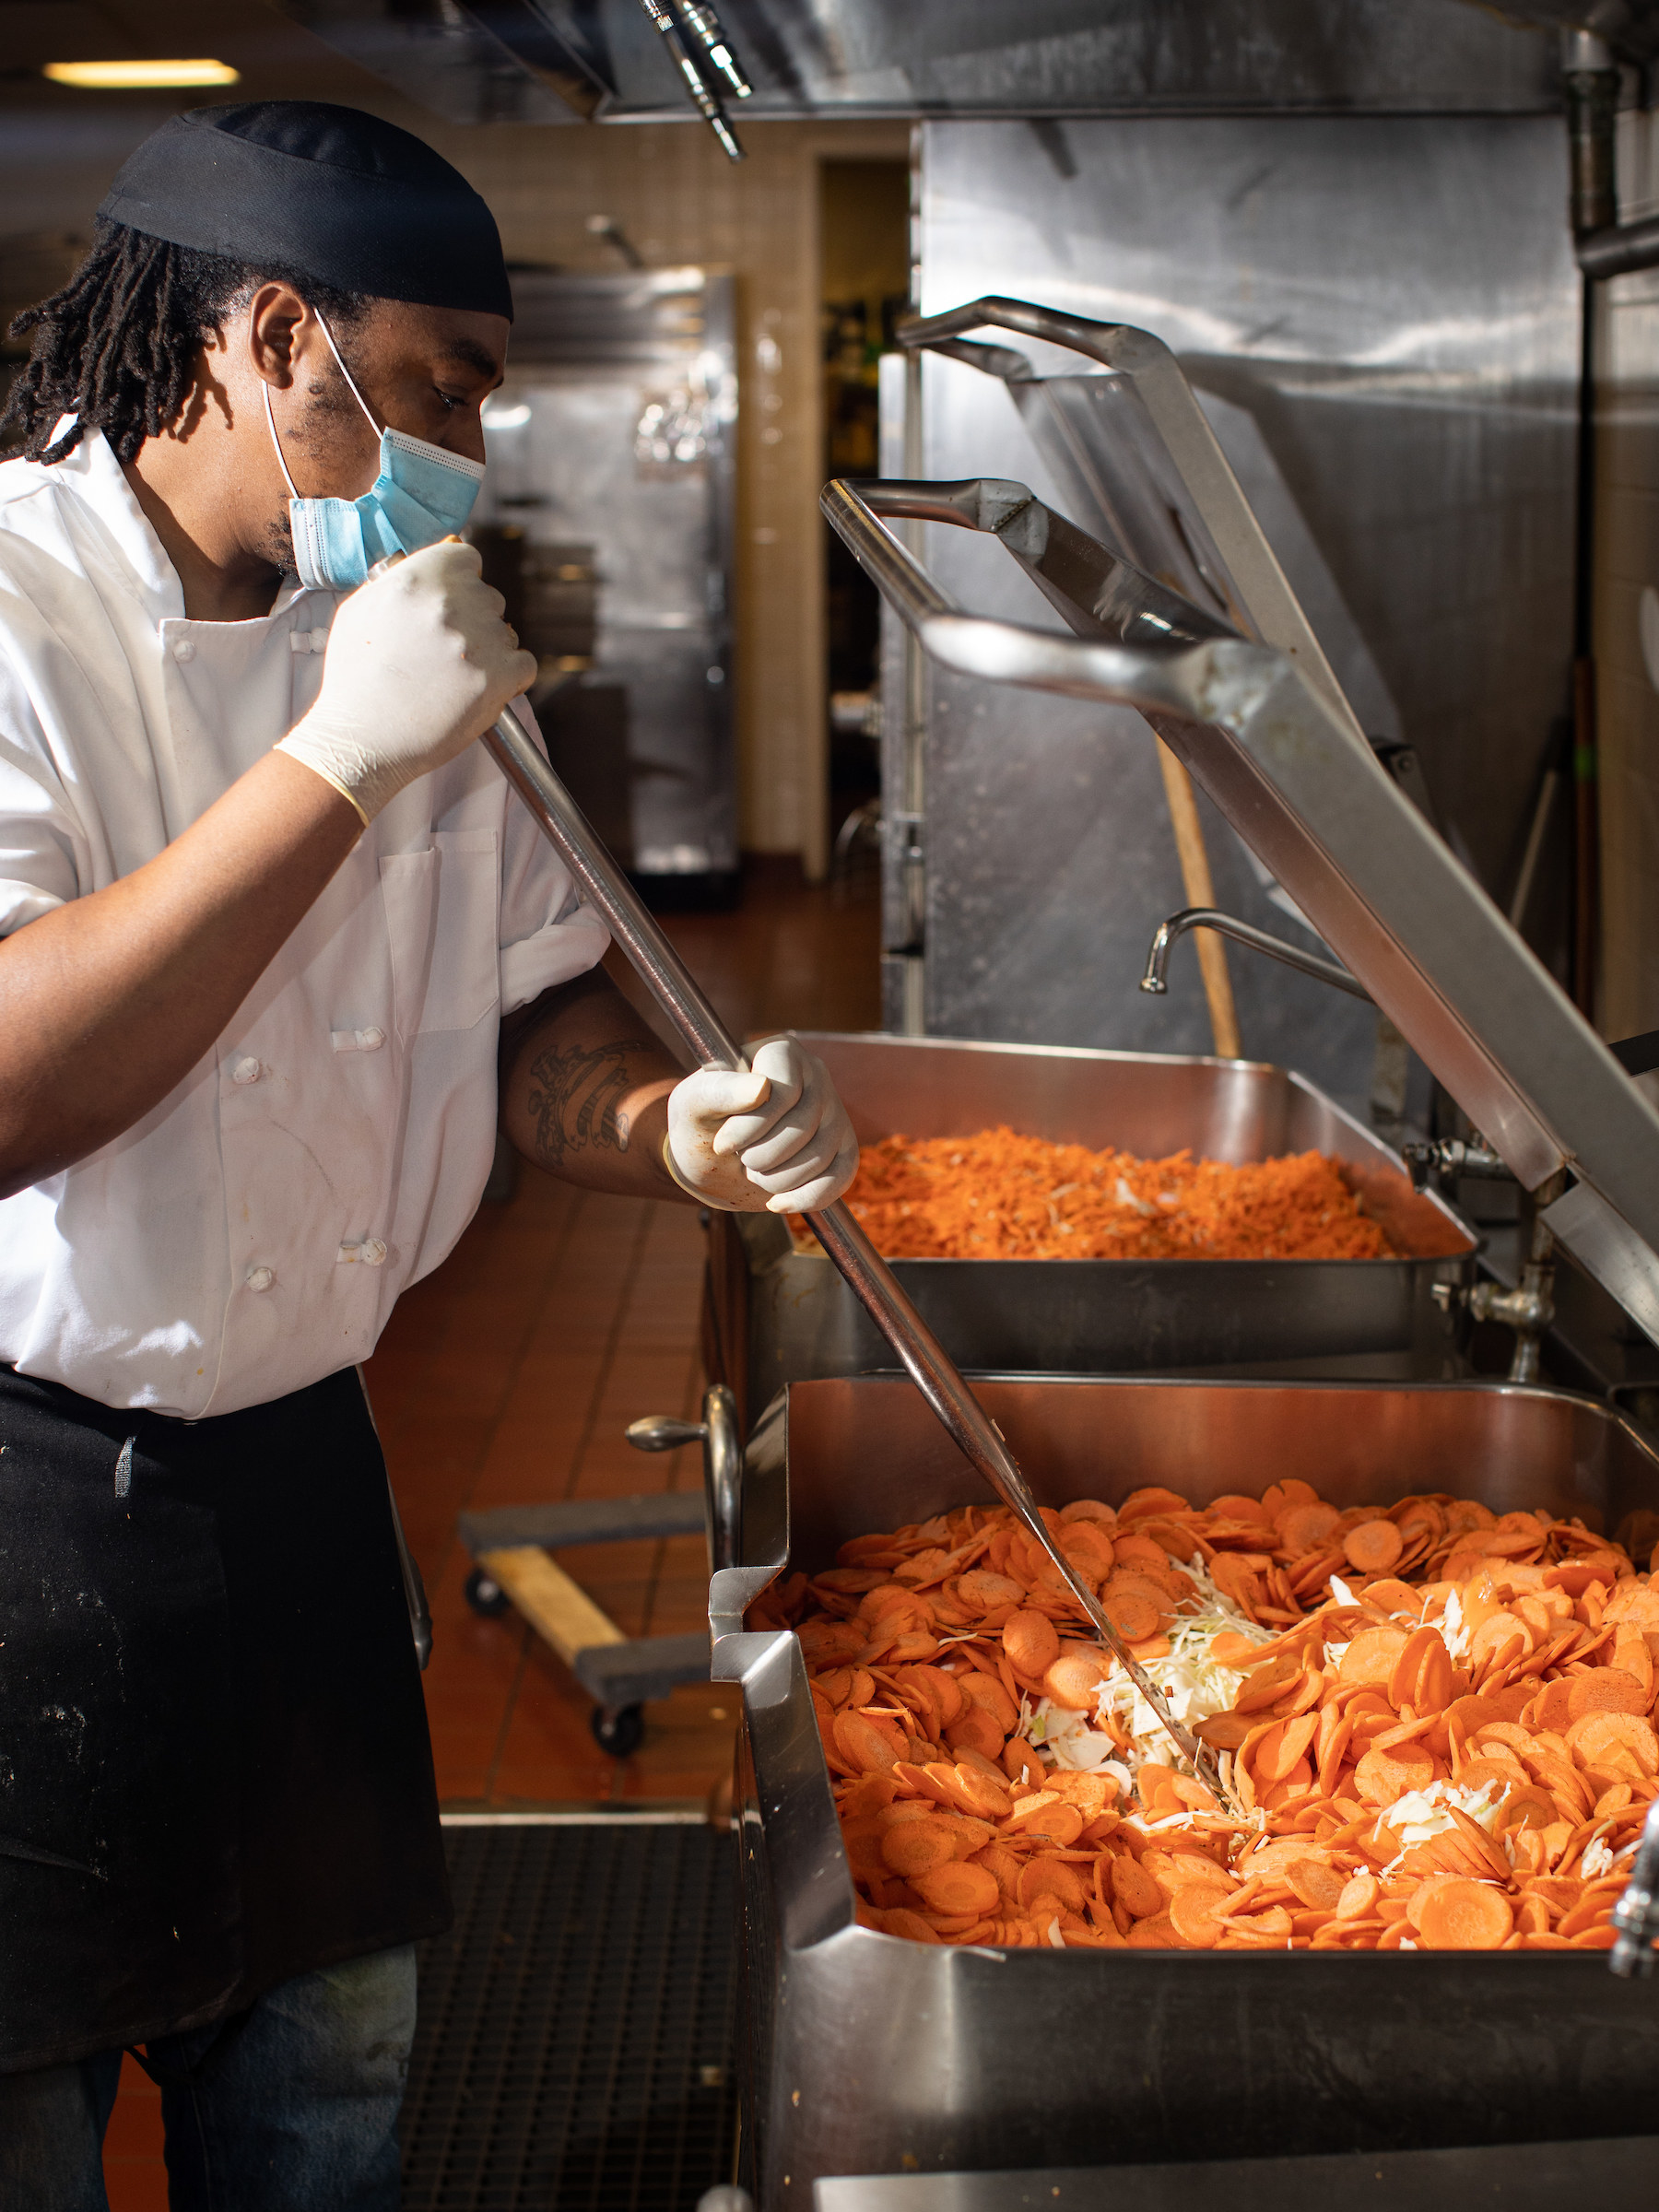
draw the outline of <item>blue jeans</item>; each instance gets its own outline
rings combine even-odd
[[[265,1994],[240,2021],[156,2040],[146,2048],[161,2080],[171,2212],[396,2212],[400,2192],[396,2127],[417,2014],[414,1946],[402,1946],[295,1978]],[[116,2094],[122,2053],[115,2051],[41,2072],[0,2077],[0,2206],[6,2212],[109,2212],[100,2163],[102,2140]]]

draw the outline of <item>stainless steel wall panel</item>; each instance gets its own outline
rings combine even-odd
[[[1155,924],[1186,903],[1152,736],[1135,712],[1006,690],[927,666],[925,1026],[932,1034],[1139,1051],[1206,1053],[1213,1044],[1195,956],[1173,962],[1169,996],[1153,1000],[1137,989]],[[1230,966],[1245,1051],[1253,1057],[1295,1065],[1352,1112],[1367,1110],[1376,1019],[1369,1008],[1267,962],[1232,957]],[[1025,482],[1063,512],[1067,503],[1004,389],[963,364],[929,357],[923,363],[923,418],[929,474],[965,474],[969,453],[985,456],[973,470]],[[924,559],[941,583],[969,606],[1061,631],[1065,625],[1044,599],[987,541],[930,525]],[[1202,793],[1199,797],[1219,906],[1273,931],[1285,928],[1245,851]]]
[[[1176,347],[1242,478],[1260,500],[1269,534],[1369,721],[1395,711],[1395,734],[1417,747],[1453,841],[1494,889],[1507,890],[1550,725],[1566,705],[1570,644],[1577,283],[1564,224],[1565,163],[1559,123],[1547,120],[1221,118],[1066,124],[1064,159],[1017,124],[929,124],[924,132],[923,310],[930,313],[993,290],[1149,329]],[[1150,1021],[1133,987],[1149,922],[1182,902],[1151,747],[1128,714],[985,698],[982,687],[934,677],[928,771],[928,1027],[955,1033],[1194,1050],[1207,1041],[1194,975]],[[1369,1089],[1373,1030],[1364,1008],[1335,1006],[1317,985],[1233,958],[1246,1050],[1300,1065],[1347,1103]],[[924,370],[924,474],[1015,477],[1065,512],[1067,489],[1044,465],[1004,389],[965,364],[931,359]],[[952,531],[929,530],[926,559],[943,584],[977,609],[1039,620],[1036,594]],[[1264,926],[1280,925],[1246,860],[1209,816],[1219,901]],[[1041,374],[1077,373],[1077,358],[1021,340]],[[1297,530],[1300,522],[1330,585],[1324,606]]]

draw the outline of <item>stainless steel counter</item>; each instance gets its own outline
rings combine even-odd
[[[814,2212],[1212,2212],[1223,2201],[1229,2212],[1329,2212],[1359,2203],[1369,2212],[1466,2212],[1471,2204],[1497,2205],[1505,2212],[1557,2212],[1565,2198],[1597,2191],[1612,2205],[1642,2204],[1652,2182],[1659,2137],[1633,2136],[1618,2138],[1295,2158],[1274,2158],[1093,2168],[1042,2168],[1022,2172],[853,2175],[819,2180],[814,2187]]]

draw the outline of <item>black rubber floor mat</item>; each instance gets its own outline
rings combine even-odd
[[[445,1831],[457,1919],[452,1933],[420,1947],[420,2013],[403,2119],[404,2212],[689,2212],[705,2189],[731,2179],[735,2101],[731,2072],[735,1972],[735,1852],[733,1839],[703,1826],[658,1824],[623,1818],[594,1824],[453,1826]]]

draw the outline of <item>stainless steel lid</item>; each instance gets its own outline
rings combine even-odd
[[[830,483],[823,511],[928,654],[952,669],[993,681],[1136,706],[1539,1202],[1547,1225],[1655,1342],[1659,1342],[1659,1115],[1477,883],[1377,762],[1172,353],[1147,332],[1061,317],[1019,302],[989,299],[900,331],[905,343],[941,346],[1018,384],[1024,358],[1007,347],[962,347],[961,332],[994,324],[1070,346],[1112,371],[1124,388],[1097,415],[1093,450],[1112,465],[1100,481],[1115,527],[1160,582],[1009,481]],[[1073,637],[964,612],[934,581],[885,523],[906,516],[994,535],[1065,618]]]

